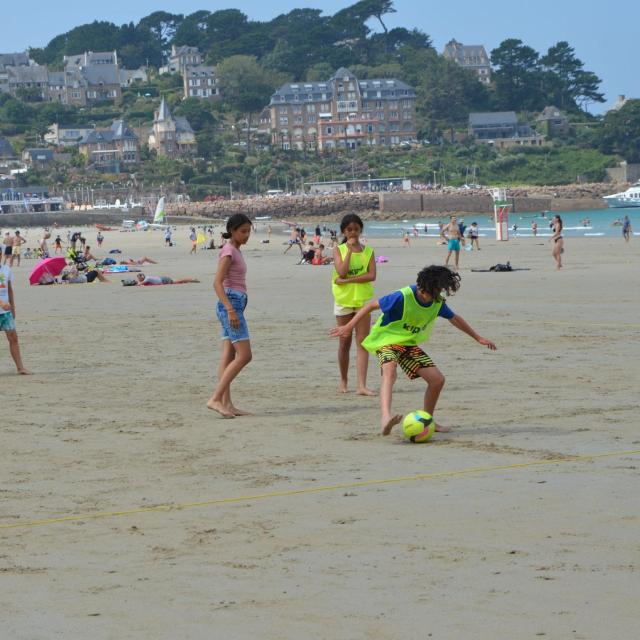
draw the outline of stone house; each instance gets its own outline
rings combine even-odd
[[[81,140],[95,129],[95,125],[65,125],[54,123],[48,127],[48,130],[44,137],[45,142],[53,146],[77,146]]]
[[[370,79],[359,81],[347,68],[340,68],[329,80],[322,82],[289,83],[282,86],[273,95],[270,102],[271,143],[285,149],[307,149],[330,150],[340,148],[354,149],[363,146],[393,146],[414,140],[416,136],[415,111],[416,92],[408,85],[398,79]]]
[[[113,173],[120,173],[139,162],[139,138],[123,120],[117,120],[107,129],[94,129],[84,136],[79,143],[79,150],[87,159],[89,163],[98,171]]]
[[[8,92],[14,96],[20,96],[23,91],[27,91],[31,92],[41,100],[45,100],[48,92],[48,71],[46,66],[34,64],[29,66],[6,67],[7,79],[6,87]]]
[[[155,112],[153,126],[148,139],[148,145],[150,149],[155,149],[159,155],[175,158],[195,155],[197,148],[195,134],[187,119],[179,116],[173,117],[163,96],[159,109]]]
[[[53,163],[54,161],[54,155],[52,151],[48,149],[36,148],[27,148],[22,153],[22,160],[28,164],[29,166],[43,168]]]
[[[534,131],[528,123],[519,123],[515,111],[505,112],[471,113],[469,117],[468,134],[478,143],[490,144],[498,148],[507,148],[515,146],[543,146],[546,137]]]
[[[218,98],[220,95],[215,67],[211,66],[200,65],[200,66],[188,66],[183,73],[183,80],[184,98],[194,97],[201,98]]]
[[[442,55],[446,58],[455,62],[462,67],[474,72],[480,82],[486,85],[490,84],[491,80],[491,62],[484,45],[464,45],[453,39],[445,45]]]
[[[540,130],[544,132],[547,136],[561,135],[566,135],[569,131],[570,127],[568,118],[556,107],[552,106],[547,106],[536,118],[536,122],[539,124]]]
[[[64,68],[70,78],[81,78],[84,82],[84,95],[80,99],[81,103],[85,104],[102,101],[108,101],[118,105],[121,101],[120,67],[116,51],[102,52],[89,51],[79,54],[63,57]]]
[[[194,47],[185,45],[180,46],[172,45],[171,53],[167,64],[159,69],[159,74],[172,74],[179,73],[183,75],[188,66],[198,66],[202,65],[203,59],[202,55],[199,51],[198,47]]]
[[[148,83],[148,75],[146,69],[141,67],[141,68],[135,70],[119,69],[120,83],[122,89],[136,84],[137,83]]]

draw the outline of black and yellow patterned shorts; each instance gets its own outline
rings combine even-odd
[[[386,345],[376,352],[380,366],[387,362],[396,362],[402,369],[409,379],[415,379],[419,377],[418,370],[422,368],[436,366],[430,358],[419,346]]]

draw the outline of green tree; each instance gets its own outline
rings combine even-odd
[[[178,29],[184,19],[183,14],[174,14],[164,11],[156,11],[141,19],[136,28],[143,30],[147,29],[150,33],[160,45],[162,53],[166,55],[170,48],[170,45],[175,36]]]
[[[606,153],[617,153],[629,163],[635,163],[640,162],[640,99],[630,100],[620,109],[610,111],[604,116],[602,124],[596,135],[596,141],[600,149]]]
[[[323,62],[319,62],[307,68],[305,79],[310,82],[320,82],[325,81],[333,75],[334,69],[329,63]]]
[[[539,54],[534,49],[523,44],[521,40],[512,38],[503,41],[499,47],[491,51],[491,59],[495,70],[493,76],[495,87],[495,97],[498,108],[519,111],[543,109],[545,101],[541,86],[542,82],[539,63]]]
[[[547,102],[561,108],[574,110],[593,101],[604,102],[604,95],[597,90],[601,82],[596,75],[591,72],[585,71],[583,62],[575,56],[575,50],[565,41],[560,41],[548,49],[547,53],[539,61],[544,73],[545,81],[544,85]]]
[[[225,99],[238,114],[242,114],[246,120],[247,136],[247,152],[250,152],[251,138],[250,133],[253,114],[261,110],[269,103],[270,97],[275,89],[281,82],[282,78],[276,74],[270,73],[261,66],[253,56],[233,56],[222,61],[218,66],[218,75],[222,92]]]

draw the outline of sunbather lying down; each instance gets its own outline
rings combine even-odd
[[[158,262],[146,256],[142,256],[144,257],[137,259],[129,258],[126,260],[120,262],[120,264],[125,265],[134,266],[138,265],[142,265],[146,263],[152,264],[156,264]]]
[[[136,277],[138,282],[136,283],[140,286],[168,285],[175,284],[197,283],[201,282],[198,279],[192,278],[175,279],[165,276],[146,276],[142,273],[138,273]]]

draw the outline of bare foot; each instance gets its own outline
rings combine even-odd
[[[393,415],[395,416],[383,417],[381,422],[382,426],[381,435],[385,436],[389,435],[393,427],[397,424],[402,420],[402,415]]]
[[[377,396],[376,392],[366,387],[359,387],[356,392],[358,395],[369,396]]]
[[[436,423],[435,430],[436,432],[447,433],[452,431],[454,427],[448,426],[447,426]]]
[[[239,409],[232,405],[229,410],[233,413],[233,415],[237,417],[240,416],[248,416],[255,415],[250,412]]]
[[[347,392],[347,382],[342,380],[338,387],[337,392],[339,393],[346,394]]]
[[[32,375],[32,372],[31,372],[24,368],[20,369],[18,369],[17,373],[20,375]]]
[[[224,418],[235,418],[235,414],[222,405],[222,403],[218,401],[209,400],[206,407],[217,412]]]

